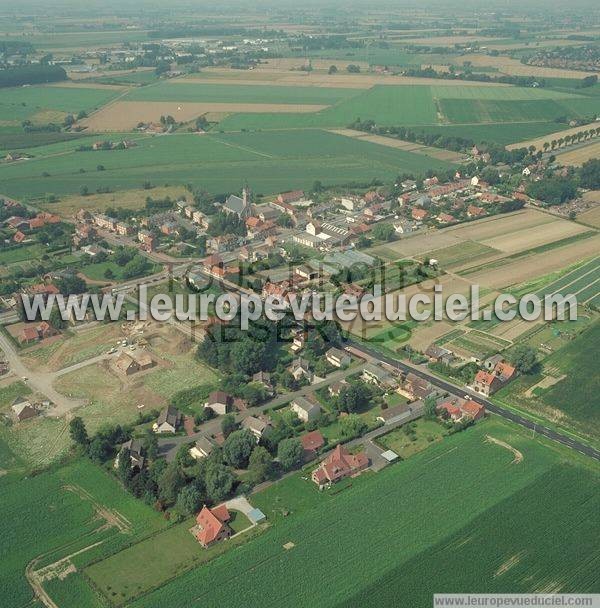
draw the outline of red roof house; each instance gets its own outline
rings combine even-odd
[[[231,530],[226,523],[230,519],[230,515],[226,506],[224,504],[211,510],[205,505],[196,518],[197,526],[196,537],[202,546],[206,548],[218,541],[227,538],[231,535]]]
[[[312,473],[312,480],[318,485],[320,489],[332,483],[335,483],[343,478],[359,474],[369,466],[369,460],[364,451],[356,454],[351,454],[340,444],[328,455]]]
[[[315,457],[318,450],[324,446],[325,442],[320,430],[315,430],[301,436],[300,440],[303,447],[305,460],[310,460]]]

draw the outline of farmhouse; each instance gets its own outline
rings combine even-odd
[[[433,386],[425,379],[419,377],[411,372],[407,374],[402,390],[409,398],[421,400],[436,392]]]
[[[227,523],[231,518],[225,503],[212,509],[205,506],[203,508],[197,516],[196,520],[197,524],[193,530],[197,539],[202,546],[206,548],[221,540],[231,537],[231,530]]]
[[[346,367],[350,364],[351,360],[350,356],[345,352],[337,348],[330,348],[325,354],[327,361],[333,366],[339,368]]]
[[[432,362],[448,364],[452,361],[453,357],[453,353],[449,350],[445,348],[438,346],[432,343],[426,350],[424,354]]]
[[[485,409],[483,406],[472,400],[450,400],[442,403],[437,406],[438,413],[444,413],[454,421],[456,422],[467,418],[476,421],[482,419],[485,415]]]
[[[122,353],[115,362],[115,366],[118,371],[126,375],[131,375],[137,372],[152,368],[155,364],[151,356],[146,351],[138,354]]]
[[[12,410],[16,420],[19,422],[34,417],[38,415],[38,411],[32,403],[28,400],[18,397],[13,402],[11,406],[11,410]]]
[[[154,432],[159,433],[175,433],[181,424],[182,420],[182,415],[177,409],[170,405],[162,410],[156,422],[153,426]]]
[[[387,425],[393,424],[404,420],[406,421],[411,420],[422,414],[423,408],[423,402],[419,401],[411,404],[401,404],[382,410],[380,414],[377,416],[377,420]]]
[[[119,468],[120,458],[124,457],[128,454],[129,456],[131,469],[137,468],[142,471],[145,463],[145,459],[143,455],[143,442],[139,439],[130,439],[130,440],[122,444],[114,463],[114,468]]]
[[[298,418],[304,422],[308,422],[317,418],[321,412],[320,406],[314,401],[301,396],[298,396],[291,401],[290,408],[298,417]]]
[[[346,477],[357,475],[369,466],[369,460],[365,452],[360,452],[356,454],[350,454],[340,443],[320,464],[312,473],[312,480],[321,489]]]
[[[506,384],[515,376],[516,369],[504,361],[496,363],[492,371],[480,370],[476,375],[472,385],[473,390],[486,396],[489,396]]]

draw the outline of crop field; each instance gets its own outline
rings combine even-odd
[[[318,130],[262,133],[219,134],[200,136],[189,134],[178,134],[166,137],[139,139],[137,147],[128,150],[88,152],[75,152],[73,142],[71,152],[35,158],[29,161],[0,167],[0,179],[5,193],[17,197],[22,195],[43,196],[49,192],[59,195],[74,194],[85,184],[92,193],[100,186],[114,190],[139,188],[147,180],[157,185],[190,183],[216,193],[238,190],[246,175],[256,193],[272,193],[297,188],[309,188],[316,178],[327,184],[395,178],[399,171],[422,172],[429,168],[451,167],[449,163],[404,151],[348,138]],[[101,163],[106,169],[100,172],[95,168]]]
[[[0,500],[3,506],[3,517],[0,526],[0,564],[0,600],[3,606],[23,606],[32,601],[33,592],[25,577],[25,568],[37,557],[34,568],[46,566],[63,557],[95,543],[110,544],[114,549],[140,536],[159,530],[166,522],[159,514],[121,489],[117,482],[98,467],[83,459],[58,469],[23,479],[0,479]]]
[[[459,592],[484,585],[495,592],[530,592],[549,589],[564,591],[595,591],[598,548],[593,540],[600,533],[598,475],[596,471],[562,463],[559,455],[503,422],[489,421],[463,433],[433,444],[430,448],[375,475],[364,476],[337,493],[320,494],[310,482],[293,477],[267,489],[263,506],[260,494],[254,500],[274,523],[272,528],[254,540],[136,600],[132,607],[157,608],[196,603],[206,606],[292,606],[387,605],[400,594],[412,607],[430,606],[431,597],[424,587],[422,572],[442,572],[456,550],[470,566],[461,569],[459,577],[451,571],[444,575],[444,590]],[[549,535],[547,521],[531,524],[535,509],[549,492],[555,497],[548,506],[553,520],[564,522]],[[521,451],[524,460],[512,465],[513,452],[486,440],[487,434]],[[431,501],[431,487],[445,487],[444,493]],[[285,518],[278,517],[283,508],[291,513]],[[324,562],[341,567],[323,569]],[[336,542],[331,542],[331,530],[335,530]]]
[[[596,141],[574,149],[567,150],[558,154],[558,159],[561,164],[579,166],[591,159],[600,157],[600,142]]]
[[[103,105],[117,95],[119,91],[85,87],[78,88],[72,87],[33,86],[17,88],[3,89],[0,104],[0,120],[4,123],[19,123],[24,120],[31,119],[35,120],[36,115],[49,110],[61,113],[71,112],[76,113],[81,110],[90,111]]]
[[[429,251],[426,257],[434,259],[438,261],[441,267],[446,268],[451,268],[462,264],[472,259],[482,260],[501,253],[500,251],[488,245],[468,240],[457,244],[435,250]]]
[[[561,426],[572,429],[592,441],[597,441],[600,430],[600,414],[597,407],[597,396],[600,389],[600,379],[596,372],[595,349],[600,337],[600,323],[596,321],[574,338],[561,340],[561,344],[557,344],[555,352],[543,359],[543,374],[528,378],[521,378],[500,391],[497,395],[499,400],[542,415]],[[534,386],[546,376],[553,380],[544,388]],[[565,327],[557,330],[563,332],[574,324],[565,322]],[[547,349],[553,341],[549,339],[544,342]]]

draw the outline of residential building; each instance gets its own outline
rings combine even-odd
[[[314,401],[301,396],[298,396],[291,401],[290,408],[298,417],[298,418],[304,422],[308,422],[315,419],[320,415],[321,411],[319,404]]]
[[[210,408],[216,415],[224,415],[233,407],[233,397],[224,391],[215,391],[209,394],[208,400],[205,404],[205,407]]]
[[[203,436],[196,440],[189,452],[192,457],[196,460],[208,457],[212,452],[215,446],[213,442],[206,436]]]
[[[393,390],[397,388],[398,384],[392,374],[380,366],[372,363],[366,363],[363,369],[362,378],[365,382],[373,384],[384,390]]]
[[[351,358],[348,353],[340,349],[336,348],[330,348],[325,354],[326,359],[329,363],[335,367],[339,368],[346,367],[350,364]]]
[[[271,420],[264,416],[257,417],[253,416],[249,416],[244,418],[241,424],[242,428],[249,430],[255,437],[258,444],[260,440],[271,427]]]
[[[454,356],[452,351],[442,347],[435,344],[431,344],[425,351],[425,356],[432,362],[448,364],[453,360]]]
[[[318,429],[300,436],[300,440],[304,451],[304,460],[307,462],[314,459],[319,451],[325,444],[324,437]]]
[[[321,489],[346,477],[357,475],[369,467],[369,460],[366,454],[362,451],[356,454],[352,454],[340,444],[320,463],[320,465],[312,472],[312,479]]]
[[[37,416],[39,412],[35,406],[28,400],[22,397],[18,397],[12,402],[11,409],[15,418],[19,422]]]
[[[122,444],[114,463],[114,468],[118,468],[121,458],[128,454],[130,462],[130,468],[132,469],[136,468],[142,470],[145,464],[145,458],[143,455],[143,442],[139,439],[130,439],[130,440]]]
[[[225,503],[212,509],[205,506],[203,508],[197,516],[194,531],[196,537],[202,546],[206,548],[219,541],[230,537],[232,532],[230,527],[227,524],[231,517]]]
[[[182,419],[181,413],[173,406],[169,405],[162,410],[156,422],[153,426],[154,433],[175,433],[181,425]]]
[[[309,362],[305,359],[301,358],[296,358],[288,369],[294,378],[294,379],[298,381],[302,378],[306,378],[310,382],[312,382],[314,375],[309,366]]]

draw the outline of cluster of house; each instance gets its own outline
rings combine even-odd
[[[32,218],[26,218],[19,216],[12,216],[8,218],[3,222],[6,227],[14,231],[12,238],[13,242],[20,244],[24,242],[27,237],[27,233],[37,230],[49,224],[56,224],[61,222],[60,216],[46,212],[41,212]]]

